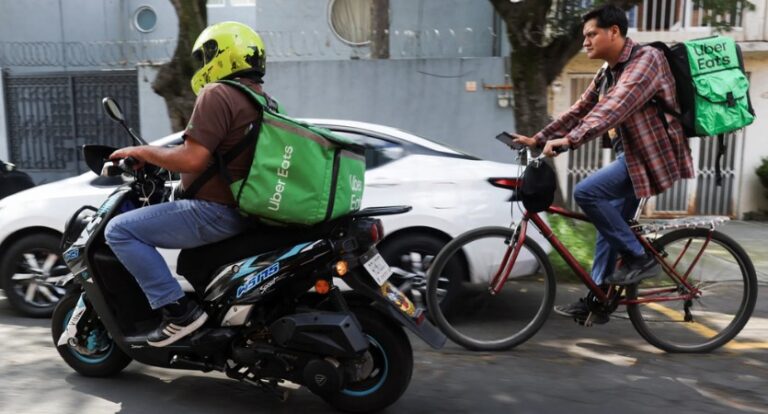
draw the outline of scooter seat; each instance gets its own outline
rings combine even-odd
[[[328,223],[306,228],[292,228],[269,226],[260,226],[251,228],[246,232],[222,241],[194,248],[181,250],[177,263],[176,272],[185,278],[199,292],[205,289],[216,270],[223,266],[251,256],[282,248],[290,247],[299,243],[317,240],[326,236],[330,231]]]

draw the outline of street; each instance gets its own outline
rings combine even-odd
[[[752,320],[730,347],[705,355],[668,355],[646,344],[627,320],[615,318],[608,324],[591,328],[583,328],[564,318],[553,315],[540,332],[530,341],[511,351],[496,353],[473,353],[450,344],[443,350],[434,351],[413,337],[416,364],[412,381],[404,396],[386,411],[393,413],[489,413],[602,412],[649,413],[664,411],[711,413],[729,412],[768,413],[768,301],[761,297]],[[72,371],[59,357],[52,345],[47,319],[33,319],[16,316],[3,296],[0,300],[0,339],[3,345],[0,355],[0,413],[164,413],[242,413],[335,412],[304,388],[292,393],[287,402],[282,403],[248,385],[227,379],[223,375],[159,369],[132,363],[122,374],[110,379],[85,378]],[[559,286],[558,303],[575,297],[582,291],[576,286]]]
[[[495,353],[473,353],[450,343],[442,350],[433,350],[411,335],[415,356],[415,366],[412,381],[404,396],[386,411],[392,413],[582,413],[653,413],[674,411],[678,413],[768,413],[768,275],[768,256],[763,238],[768,232],[768,223],[730,222],[720,229],[735,239],[749,252],[757,271],[760,287],[756,309],[750,321],[738,337],[725,347],[710,354],[692,355],[667,354],[646,343],[635,331],[623,311],[616,312],[607,325],[584,328],[565,318],[552,314],[540,332],[526,343],[510,351]],[[228,379],[222,374],[160,369],[133,363],[117,377],[106,379],[85,378],[72,371],[53,348],[48,319],[34,319],[17,316],[0,291],[0,412],[4,413],[161,414],[222,412],[243,413],[335,412],[306,389],[296,390],[284,403],[248,385]],[[555,303],[568,303],[583,294],[582,286],[559,284]]]

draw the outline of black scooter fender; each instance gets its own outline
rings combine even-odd
[[[411,331],[434,349],[441,349],[447,341],[447,337],[427,319],[423,309],[415,307],[407,297],[388,282],[382,287],[376,286],[372,281],[368,283],[355,272],[344,278],[344,282],[355,290],[345,295],[349,303],[372,302],[373,307],[384,316],[391,318]],[[382,291],[388,291],[387,295],[383,295]]]

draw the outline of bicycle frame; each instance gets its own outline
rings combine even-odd
[[[601,303],[608,303],[616,298],[617,294],[612,286],[606,293],[592,280],[590,275],[578,262],[538,213],[525,211],[518,228],[513,237],[514,239],[505,253],[498,270],[492,279],[489,288],[491,294],[499,294],[509,276],[525,240],[529,221],[531,221],[579,278]],[[688,283],[687,279],[692,269],[698,262],[711,239],[712,231],[689,267],[682,276],[675,268],[690,246],[690,239],[678,257],[671,266],[665,259],[665,253],[657,251],[647,239],[637,232],[634,233],[642,245],[656,257],[667,275],[678,283],[674,287],[642,290],[642,298],[632,299],[620,297],[618,301],[619,305],[686,300],[690,300],[699,296],[700,291]],[[591,222],[586,215],[555,206],[550,206],[546,212],[550,214],[554,214],[581,221]],[[680,295],[658,297],[658,295],[680,291]]]

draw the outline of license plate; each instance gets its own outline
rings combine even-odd
[[[389,278],[392,275],[393,271],[380,254],[373,248],[361,257],[364,267],[373,278],[381,287]]]

